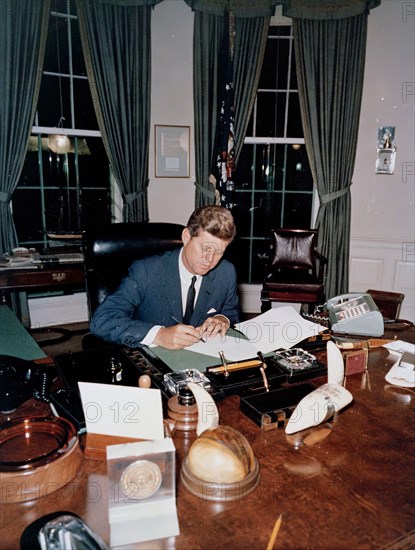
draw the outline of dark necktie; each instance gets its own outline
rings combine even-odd
[[[183,320],[184,324],[189,324],[193,311],[195,296],[195,288],[196,276],[193,276],[188,290],[186,304],[185,312]]]

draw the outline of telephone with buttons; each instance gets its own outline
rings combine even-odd
[[[333,334],[338,333],[356,335],[379,337],[383,335],[384,331],[384,321],[381,313],[375,303],[371,295],[364,293],[347,293],[329,299],[315,314],[309,315],[305,314],[304,316],[322,324],[327,324]]]

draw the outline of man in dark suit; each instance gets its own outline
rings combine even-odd
[[[118,289],[97,308],[92,319],[90,329],[93,334],[105,340],[132,347],[155,344],[170,349],[182,349],[202,339],[212,337],[219,333],[224,335],[231,324],[239,321],[239,307],[236,272],[233,265],[222,258],[227,247],[232,241],[236,232],[233,218],[230,211],[220,206],[205,206],[195,210],[182,233],[183,246],[179,249],[148,257],[134,262],[130,268],[128,276],[124,279]]]

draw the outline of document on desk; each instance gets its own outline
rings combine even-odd
[[[227,360],[236,361],[255,357],[258,351],[266,353],[279,349],[290,349],[306,338],[314,336],[321,332],[326,331],[326,327],[301,317],[291,305],[278,308],[273,308],[254,318],[235,325],[236,330],[240,332],[241,336],[232,336],[208,338],[206,342],[201,341],[185,349],[217,357],[222,350]]]

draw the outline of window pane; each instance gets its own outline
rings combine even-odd
[[[250,241],[242,239],[237,236],[236,240],[237,250],[238,250],[237,255],[227,255],[226,257],[230,259],[234,264],[237,268],[238,281],[242,282],[249,280],[249,274],[251,259]]]
[[[253,237],[263,237],[269,234],[272,227],[280,226],[281,214],[281,210],[282,206],[281,201],[282,196],[281,193],[259,193],[255,195],[254,203],[255,201],[254,212],[254,222]]]
[[[75,127],[78,129],[99,130],[98,126],[88,82],[87,80],[79,79],[75,78],[73,82],[75,100]]]
[[[303,137],[303,133],[298,93],[290,93],[289,95],[288,114],[287,137]]]
[[[305,145],[288,145],[287,148],[286,177],[286,190],[297,190],[312,191],[313,187],[312,174],[309,166],[308,157],[306,150]]]
[[[264,92],[258,92],[257,97],[257,111],[256,132],[256,136],[261,137],[280,137],[284,136],[285,109],[286,95],[285,93]]]
[[[259,89],[278,89],[283,90],[287,89],[288,65],[290,41],[287,39],[282,40],[276,39],[268,39],[264,59],[263,65],[259,82]]]
[[[63,188],[57,189],[49,189],[45,190],[45,209],[46,231],[49,232],[59,232],[72,231],[80,228],[75,226],[70,212],[71,200],[71,191]]]
[[[291,58],[291,64],[290,83],[290,89],[293,90],[297,90],[298,88],[297,76],[296,71],[295,62],[295,58],[294,53]]]
[[[312,202],[309,194],[305,194],[287,193],[285,197],[284,219],[281,227],[294,228],[309,228],[310,226]]]
[[[85,139],[90,154],[79,155],[78,159],[79,167],[79,176],[81,188],[86,187],[103,187],[108,190],[109,186],[109,164],[103,143],[101,138],[89,137]]]
[[[265,265],[266,261],[264,256],[269,250],[269,235],[267,235],[266,238],[259,240],[254,240],[252,250],[252,258],[251,281],[254,283],[258,283],[263,281],[265,269]]]
[[[19,187],[32,186],[36,186],[40,185],[39,175],[38,158],[38,154],[37,150],[36,150],[27,154],[24,162],[22,171],[20,177],[19,183]],[[15,197],[13,193],[13,203]]]
[[[42,227],[42,210],[40,190],[22,189],[16,189],[13,195],[13,218],[19,239],[19,243],[24,243],[27,241],[42,241],[43,236]]]
[[[111,207],[110,194],[108,189],[101,190],[89,189],[83,189],[81,192],[81,213],[82,227],[85,231],[89,228],[95,228],[111,222]]]
[[[39,126],[57,127],[60,125],[65,128],[71,128],[70,92],[70,83],[69,79],[65,77],[59,78],[55,76],[43,75],[39,94],[38,105]],[[63,118],[61,121],[61,115]]]
[[[62,46],[67,43],[68,30],[67,27],[68,23],[67,18],[58,17],[51,15],[49,23],[43,70],[50,72],[62,73],[69,74],[69,59],[67,47]]]
[[[80,76],[87,76],[86,71],[83,53],[80,35],[79,28],[78,20],[71,19],[71,31],[72,39],[71,43],[72,47],[72,56],[73,74]]]

